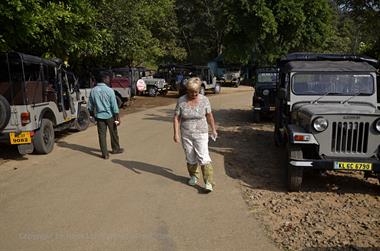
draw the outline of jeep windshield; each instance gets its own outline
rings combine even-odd
[[[257,78],[257,86],[264,85],[276,85],[276,83],[278,79],[278,73],[270,72],[264,73],[264,72],[262,73],[258,73]]]
[[[292,89],[294,94],[299,95],[335,95],[342,96],[365,95],[372,95],[374,91],[374,81],[373,77],[369,74],[361,73],[298,73],[293,76],[293,80]]]

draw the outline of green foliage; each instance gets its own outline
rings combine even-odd
[[[380,29],[380,1],[376,0],[356,1],[358,0],[337,0],[338,12],[341,19],[345,21],[346,26],[340,27],[339,32],[346,32],[346,38],[348,38],[350,42],[350,52],[355,53],[366,54],[380,60],[380,32],[378,32]]]
[[[179,34],[182,46],[186,49],[188,56],[187,60],[194,63],[199,64],[207,63],[211,58],[215,58],[222,50],[224,34],[227,28],[226,22],[228,18],[228,13],[226,13],[226,1],[216,0],[196,0],[192,1],[182,0],[176,0],[176,12],[178,20],[180,32]]]
[[[332,52],[363,53],[380,59],[380,2],[376,0],[359,1],[355,0],[220,0],[99,0],[64,0],[60,1],[42,0],[5,0],[0,2],[0,51],[14,50],[46,57],[60,57],[81,68],[92,66],[156,65],[161,62],[170,62],[187,61],[199,64],[204,64],[223,53],[225,63],[237,63],[263,65],[271,65],[280,57],[290,52],[297,51]]]
[[[332,16],[332,9],[327,0],[308,1],[290,0],[268,1],[262,0],[255,1],[245,0],[231,0],[229,11],[233,17],[231,20],[231,28],[226,35],[225,46],[225,56],[232,61],[238,61],[242,63],[247,63],[251,62],[258,65],[270,65],[276,62],[278,58],[287,53],[293,51],[322,51],[326,49],[329,37],[333,35]]]
[[[129,1],[121,0],[112,0],[110,1],[104,1],[100,8],[100,16],[98,20],[99,27],[108,31],[111,36],[110,42],[104,46],[102,56],[102,62],[108,65],[140,65],[144,63],[151,63],[165,57],[172,57],[176,59],[181,59],[186,56],[185,51],[177,45],[176,36],[178,32],[172,0],[160,0],[156,1],[140,0]]]
[[[98,53],[101,49],[102,33],[97,31],[92,25],[96,17],[96,11],[89,1],[75,0],[70,0],[57,2],[37,0],[8,0],[0,4],[1,14],[0,20],[1,32],[0,48],[3,50],[16,50],[39,55],[56,56],[64,58],[71,56],[80,56],[84,54],[89,54]]]

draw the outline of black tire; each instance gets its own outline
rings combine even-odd
[[[280,126],[278,121],[275,121],[274,136],[274,142],[277,147],[281,147],[285,146],[286,142],[286,138],[284,136],[281,131]]]
[[[301,188],[302,184],[303,176],[303,167],[299,166],[294,166],[289,163],[293,159],[301,159],[303,158],[302,154],[302,150],[298,148],[288,147],[288,154],[287,175],[287,182],[288,190],[291,192],[299,192]]]
[[[288,171],[287,169],[288,177],[288,190],[291,192],[299,192],[301,189],[303,177],[303,167],[298,167],[288,164]]]
[[[116,99],[117,105],[119,108],[122,108],[124,104],[124,103],[120,96],[116,95]]]
[[[10,109],[10,105],[6,98],[0,95],[0,130],[4,129],[7,125],[10,119],[11,113]]]
[[[39,154],[47,154],[51,152],[53,150],[55,137],[54,132],[53,123],[48,119],[42,119],[40,128],[36,131],[36,133],[33,138],[33,141],[35,152]]]
[[[151,97],[156,97],[158,93],[157,88],[154,86],[149,86],[148,89],[148,95]]]
[[[162,96],[166,96],[168,94],[168,90],[165,90],[161,92]]]
[[[218,83],[216,83],[213,91],[215,95],[216,94],[219,94],[221,91],[221,85]]]
[[[205,95],[206,91],[204,86],[202,85],[199,92],[201,95]]]
[[[75,121],[74,127],[76,131],[82,131],[86,130],[89,126],[90,122],[90,114],[87,108],[82,106],[81,105],[80,110],[78,114],[78,118]]]
[[[240,86],[240,80],[239,80],[235,83],[234,87],[237,88]]]
[[[261,116],[260,111],[257,111],[253,110],[253,116],[252,114],[253,122],[255,123],[259,123],[261,120]]]

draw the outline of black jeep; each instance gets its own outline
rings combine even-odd
[[[278,78],[278,68],[258,68],[256,71],[256,79],[254,85],[255,90],[252,101],[253,109],[253,121],[257,123],[261,121],[261,116],[265,114],[267,115],[273,113],[275,110],[276,85]]]

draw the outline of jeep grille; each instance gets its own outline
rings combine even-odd
[[[369,126],[369,122],[332,122],[332,129],[331,150],[332,152],[341,153],[367,153],[368,147]]]

